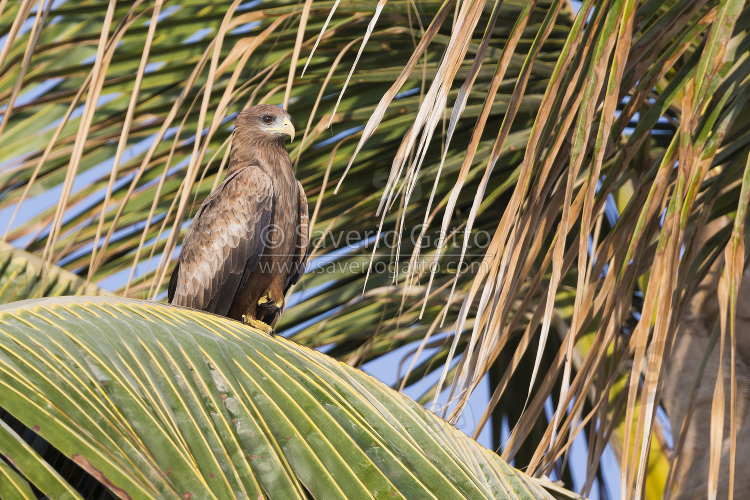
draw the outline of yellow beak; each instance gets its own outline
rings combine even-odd
[[[282,126],[283,130],[283,132],[290,136],[290,142],[293,142],[295,135],[295,130],[293,125],[291,121],[287,119],[285,119]]]
[[[285,119],[280,129],[275,129],[289,136],[292,142],[294,139],[295,135],[295,131],[294,127],[292,123],[289,119]]]

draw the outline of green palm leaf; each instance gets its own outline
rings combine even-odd
[[[110,293],[92,284],[87,284],[86,280],[67,270],[53,265],[43,264],[42,260],[37,256],[6,243],[0,243],[0,304],[32,298],[73,295],[113,295]]]
[[[121,497],[246,498],[305,498],[306,490],[316,498],[552,498],[545,488],[553,485],[527,477],[441,419],[367,375],[315,351],[277,337],[271,338],[228,319],[189,310],[141,301],[110,298],[33,299],[0,308],[0,386],[3,408]],[[5,424],[0,429],[0,454],[37,488],[53,497],[73,489]],[[18,474],[5,465],[0,472],[14,478],[18,496],[29,489]]]

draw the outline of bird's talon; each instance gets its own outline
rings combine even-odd
[[[266,323],[262,321],[253,318],[249,318],[245,315],[242,315],[242,323],[246,325],[250,326],[263,332],[273,337],[275,334],[272,327]]]

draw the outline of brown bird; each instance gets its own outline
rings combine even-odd
[[[290,158],[284,146],[286,137],[295,138],[290,114],[274,105],[258,105],[242,111],[236,118],[227,174],[222,184],[207,197],[196,214],[188,230],[169,284],[168,297],[170,303],[206,311],[249,323],[270,333],[284,307],[287,290],[304,274],[308,242],[308,213],[307,200],[301,185],[295,178]]]

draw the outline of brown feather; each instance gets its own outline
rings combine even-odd
[[[169,299],[172,303],[204,310],[237,319],[257,319],[273,324],[283,308],[285,295],[291,285],[297,282],[304,272],[309,238],[307,202],[302,186],[294,177],[291,161],[284,145],[284,136],[277,133],[278,123],[291,118],[283,109],[262,104],[244,111],[236,119],[226,180],[203,202],[186,235],[169,286]],[[276,121],[270,124],[263,122],[270,116]]]
[[[296,253],[295,251],[293,270],[289,275],[284,287],[284,294],[286,294],[291,286],[296,284],[305,271],[308,254],[309,234],[309,230],[308,226],[309,218],[307,199],[302,186],[298,181],[299,201],[298,207],[299,219],[296,234]]]
[[[263,252],[262,230],[270,223],[273,197],[273,188],[271,178],[256,166],[235,171],[208,197],[199,210],[185,237],[173,280],[172,303],[224,315],[228,313],[246,267],[256,267]]]

